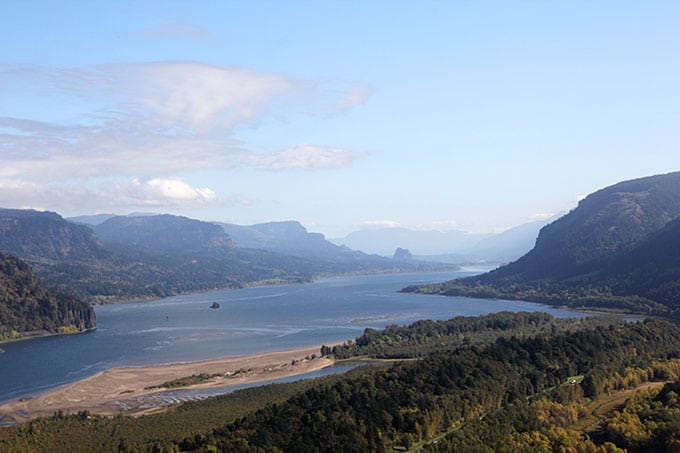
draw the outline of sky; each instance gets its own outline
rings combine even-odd
[[[310,230],[337,239],[355,230],[391,226],[424,229],[495,232],[570,210],[586,194],[623,180],[680,170],[680,3],[673,1],[401,1],[397,0],[349,1],[152,1],[0,0],[0,206],[56,211],[64,216],[104,213],[156,212],[241,224],[296,219]]]

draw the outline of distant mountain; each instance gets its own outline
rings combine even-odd
[[[537,221],[518,226],[497,234],[485,236],[480,241],[469,247],[461,248],[458,252],[435,255],[417,255],[416,258],[421,260],[446,263],[471,264],[505,264],[515,260],[522,256],[532,249],[541,228],[546,225],[549,221]]]
[[[371,253],[376,253],[390,257],[396,248],[408,248],[416,258],[427,261],[461,263],[474,263],[481,262],[504,263],[515,260],[530,250],[534,245],[540,229],[549,222],[546,220],[526,223],[497,234],[473,234],[460,231],[423,231],[400,228],[391,228],[356,231],[341,239],[332,240],[338,244],[344,244],[351,248]]]
[[[531,251],[515,262],[483,275],[409,290],[432,293],[525,299],[572,306],[591,306],[615,308],[663,314],[680,313],[680,219],[680,172],[622,182],[593,193],[580,202],[577,208],[541,230],[535,246]]]
[[[219,223],[239,247],[244,247],[266,251],[309,260],[315,262],[319,273],[324,275],[341,273],[374,272],[432,271],[458,269],[457,265],[443,264],[426,260],[395,260],[382,256],[372,255],[332,243],[319,233],[310,233],[298,221],[285,221],[283,222],[272,222],[247,226]]]
[[[490,261],[502,263],[506,263],[517,259],[531,250],[534,246],[540,230],[544,226],[548,223],[548,219],[544,221],[536,221],[520,225],[500,233],[484,237],[467,251],[467,255],[480,260]]]
[[[487,235],[473,234],[460,231],[413,230],[402,228],[382,228],[356,231],[351,233],[344,238],[332,239],[334,243],[347,246],[352,249],[384,256],[391,256],[397,248],[407,248],[415,255],[436,255],[461,251],[472,247]]]
[[[351,273],[443,270],[441,265],[418,262],[396,262],[390,259],[349,251],[329,243],[320,235],[310,234],[292,224],[271,224],[257,231],[270,239],[276,237],[292,250],[306,240],[310,252],[303,251],[296,255],[263,249],[236,247],[221,226],[183,217],[166,215],[114,217],[92,227],[102,236],[101,240],[90,227],[69,222],[55,213],[17,210],[0,210],[0,252],[13,254],[27,261],[46,286],[53,288],[69,288],[88,300],[101,302],[121,300],[157,298],[188,292],[241,287],[245,285],[308,282],[316,277]],[[285,233],[290,231],[297,232],[298,239]]]
[[[394,253],[393,255],[393,259],[396,260],[404,260],[408,261],[413,259],[412,255],[408,249],[397,248]]]
[[[67,221],[74,223],[86,225],[98,225],[104,222],[109,219],[118,216],[115,214],[108,214],[104,213],[102,214],[88,215],[84,215],[66,218]]]
[[[312,251],[322,253],[332,253],[346,250],[327,241],[321,233],[310,233],[298,221],[282,221],[243,226],[223,223],[219,223],[226,233],[230,235],[236,244],[241,247],[262,249],[285,252]]]
[[[55,213],[26,210],[0,209],[0,252],[15,255],[27,261],[46,285],[51,288],[70,288],[86,299],[100,301],[155,298],[186,292],[235,287],[257,283],[302,282],[311,280],[316,266],[311,261],[259,251],[242,250],[233,252],[228,237],[219,227],[203,222],[198,225],[188,219],[160,219],[159,224],[183,224],[187,226],[186,234],[196,234],[184,238],[170,227],[164,232],[148,217],[131,217],[132,221],[111,219],[111,224],[122,226],[119,232],[111,231],[121,242],[102,242],[91,228],[69,222]],[[158,237],[156,241],[135,222],[138,218],[150,222],[150,228]],[[169,243],[169,237],[178,244]],[[206,252],[211,247],[212,256]],[[122,239],[131,239],[128,244]]]
[[[366,255],[353,251],[346,247],[339,246],[327,240],[323,234],[308,232],[306,228],[296,221],[282,221],[265,223],[246,226],[222,223],[218,223],[239,247],[267,250],[302,257],[316,259],[359,258]]]
[[[86,226],[70,223],[54,212],[41,212],[33,210],[0,209],[0,252],[11,254],[24,259],[40,261],[49,260],[55,261],[67,259],[100,258],[106,256],[107,252],[92,230]]]
[[[91,226],[100,239],[104,241],[145,247],[158,252],[191,255],[207,255],[212,256],[221,254],[231,249],[234,245],[230,237],[218,226],[210,223],[179,216],[167,215],[156,215],[152,216],[120,216],[112,217],[100,224]]]
[[[0,254],[0,340],[18,339],[27,334],[44,333],[70,333],[92,329],[96,327],[96,319],[91,305],[63,292],[52,292],[45,289],[26,263],[19,259],[5,254]]]

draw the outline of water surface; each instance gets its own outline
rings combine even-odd
[[[96,306],[98,325],[97,331],[84,334],[43,338],[2,345],[6,352],[0,355],[0,401],[24,397],[84,378],[112,367],[184,362],[243,355],[336,342],[354,338],[370,327],[379,329],[390,324],[407,324],[420,319],[442,320],[461,315],[470,316],[502,311],[543,311],[558,316],[582,316],[574,313],[539,304],[519,301],[485,300],[397,293],[399,289],[409,285],[437,282],[474,273],[468,272],[377,275],[324,279],[311,284],[273,286],[211,292],[172,297],[150,302]],[[219,310],[209,308],[214,301],[220,304]]]

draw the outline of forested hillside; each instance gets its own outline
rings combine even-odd
[[[159,252],[176,254],[217,256],[231,249],[234,245],[232,240],[219,226],[185,217],[169,215],[154,215],[152,216],[116,216],[92,227],[97,236],[104,241],[145,247]]]
[[[153,250],[146,246],[130,244],[102,243],[90,228],[68,222],[55,213],[27,210],[0,210],[0,252],[12,253],[27,261],[46,286],[67,288],[92,301],[102,301],[156,298],[184,292],[236,287],[257,282],[306,282],[313,276],[313,263],[255,251],[234,251],[219,258],[188,253],[171,253],[166,250]],[[166,241],[169,235],[155,231],[159,242]],[[222,239],[226,236],[216,227],[205,224],[217,230]],[[209,247],[195,238],[198,247]],[[191,235],[185,242],[192,243]]]
[[[621,323],[619,318],[602,316],[578,318],[556,318],[549,314],[540,312],[524,313],[501,312],[475,317],[461,316],[441,321],[421,320],[407,326],[391,325],[380,331],[369,328],[356,339],[331,348],[324,346],[321,352],[325,354],[332,354],[339,359],[347,359],[359,357],[368,357],[378,359],[407,359],[427,356],[433,353],[450,352],[462,347],[479,346],[491,344],[501,337],[527,338],[541,334],[552,334],[570,332]]]
[[[346,253],[341,260],[331,256],[302,257],[261,249],[236,247],[220,226],[206,222],[175,216],[113,217],[95,227],[105,240],[100,239],[90,227],[69,222],[54,213],[29,210],[0,210],[0,252],[13,254],[28,262],[47,287],[67,287],[90,301],[101,302],[164,297],[181,293],[239,287],[257,284],[300,283],[322,276],[364,272],[426,271],[441,269],[445,266],[418,262],[397,262],[383,258],[374,259],[364,254]]]
[[[0,449],[19,452],[31,445],[38,451],[102,449],[120,451],[201,451],[257,452],[262,451],[348,452],[413,451],[421,447],[429,451],[558,451],[611,452],[626,448],[644,452],[671,444],[679,433],[673,426],[676,403],[672,384],[656,396],[643,397],[641,405],[630,405],[623,416],[608,408],[628,390],[643,386],[660,389],[663,383],[680,378],[680,327],[660,320],[599,326],[582,319],[555,320],[540,314],[503,314],[476,318],[457,318],[438,325],[417,323],[402,329],[400,337],[432,346],[430,338],[439,337],[440,352],[434,352],[421,359],[381,366],[357,368],[345,375],[245,391],[200,402],[190,403],[168,413],[139,418],[123,417],[107,419],[83,413],[69,417],[58,415],[0,431]],[[475,339],[458,347],[448,343],[462,333]],[[392,328],[370,334],[374,337],[395,338]],[[450,327],[451,337],[439,335]],[[543,333],[530,335],[535,326]]]
[[[68,222],[56,213],[50,212],[41,212],[33,210],[0,209],[0,251],[32,261],[52,261],[106,258],[109,254],[90,228]]]
[[[515,262],[479,276],[404,290],[435,294],[532,300],[573,307],[597,307],[671,316],[680,314],[680,258],[680,225],[677,220],[680,215],[680,173],[671,173],[621,183],[601,190],[585,198],[573,211],[542,229],[533,250]]]
[[[50,292],[45,289],[26,263],[12,256],[0,254],[0,341],[5,340],[18,339],[27,333],[71,333],[96,328],[96,321],[94,311],[88,304],[64,292]]]
[[[185,450],[209,451],[216,446],[219,451],[345,451],[349,452],[384,451],[396,447],[410,448],[414,444],[478,418],[501,407],[507,407],[565,384],[569,376],[584,375],[583,391],[586,396],[596,396],[610,373],[630,367],[650,365],[654,360],[677,357],[680,346],[680,329],[669,324],[657,322],[646,322],[615,328],[602,328],[565,335],[524,340],[504,339],[484,349],[464,348],[450,354],[436,354],[417,362],[398,365],[386,370],[367,371],[353,378],[312,388],[282,404],[272,405],[220,429],[200,440],[187,439],[179,446]]]
[[[674,386],[667,387],[657,396],[644,397],[641,405],[630,405],[624,418],[607,408],[627,390],[643,385],[659,388],[663,382],[680,378],[680,328],[667,322],[653,321],[597,326],[598,320],[570,319],[556,320],[542,313],[506,313],[475,318],[456,318],[446,322],[405,326],[396,337],[392,328],[362,335],[355,343],[366,337],[379,338],[389,356],[389,343],[399,350],[399,337],[420,343],[424,350],[439,350],[420,359],[381,367],[364,367],[350,371],[347,375],[253,389],[182,406],[166,414],[108,419],[83,414],[38,420],[0,431],[0,450],[21,451],[30,445],[39,452],[62,447],[76,452],[97,449],[124,451],[403,451],[420,448],[435,451],[557,451],[610,452],[625,448],[644,452],[673,442],[678,432],[673,430]],[[472,341],[454,346],[461,333]],[[452,341],[448,351],[440,347]],[[652,409],[642,413],[643,406]]]
[[[574,210],[542,229],[532,250],[514,263],[495,272],[494,278],[506,278],[539,279],[543,278],[560,279],[583,275],[599,269],[615,255],[629,251],[651,234],[662,229],[666,224],[680,215],[680,172],[622,182],[598,191],[584,198]]]

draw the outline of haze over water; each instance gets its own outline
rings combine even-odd
[[[421,319],[441,320],[461,315],[472,316],[501,311],[542,311],[561,317],[583,315],[529,302],[469,299],[397,293],[399,289],[409,285],[437,282],[473,273],[467,272],[360,276],[326,279],[305,285],[271,286],[177,296],[151,302],[96,306],[98,325],[97,331],[85,334],[45,338],[3,345],[6,353],[0,354],[0,401],[23,397],[84,378],[111,367],[131,366],[203,360],[231,356],[237,356],[354,339],[368,327],[379,329],[390,324],[408,324]],[[214,301],[220,304],[219,310],[209,308]]]

